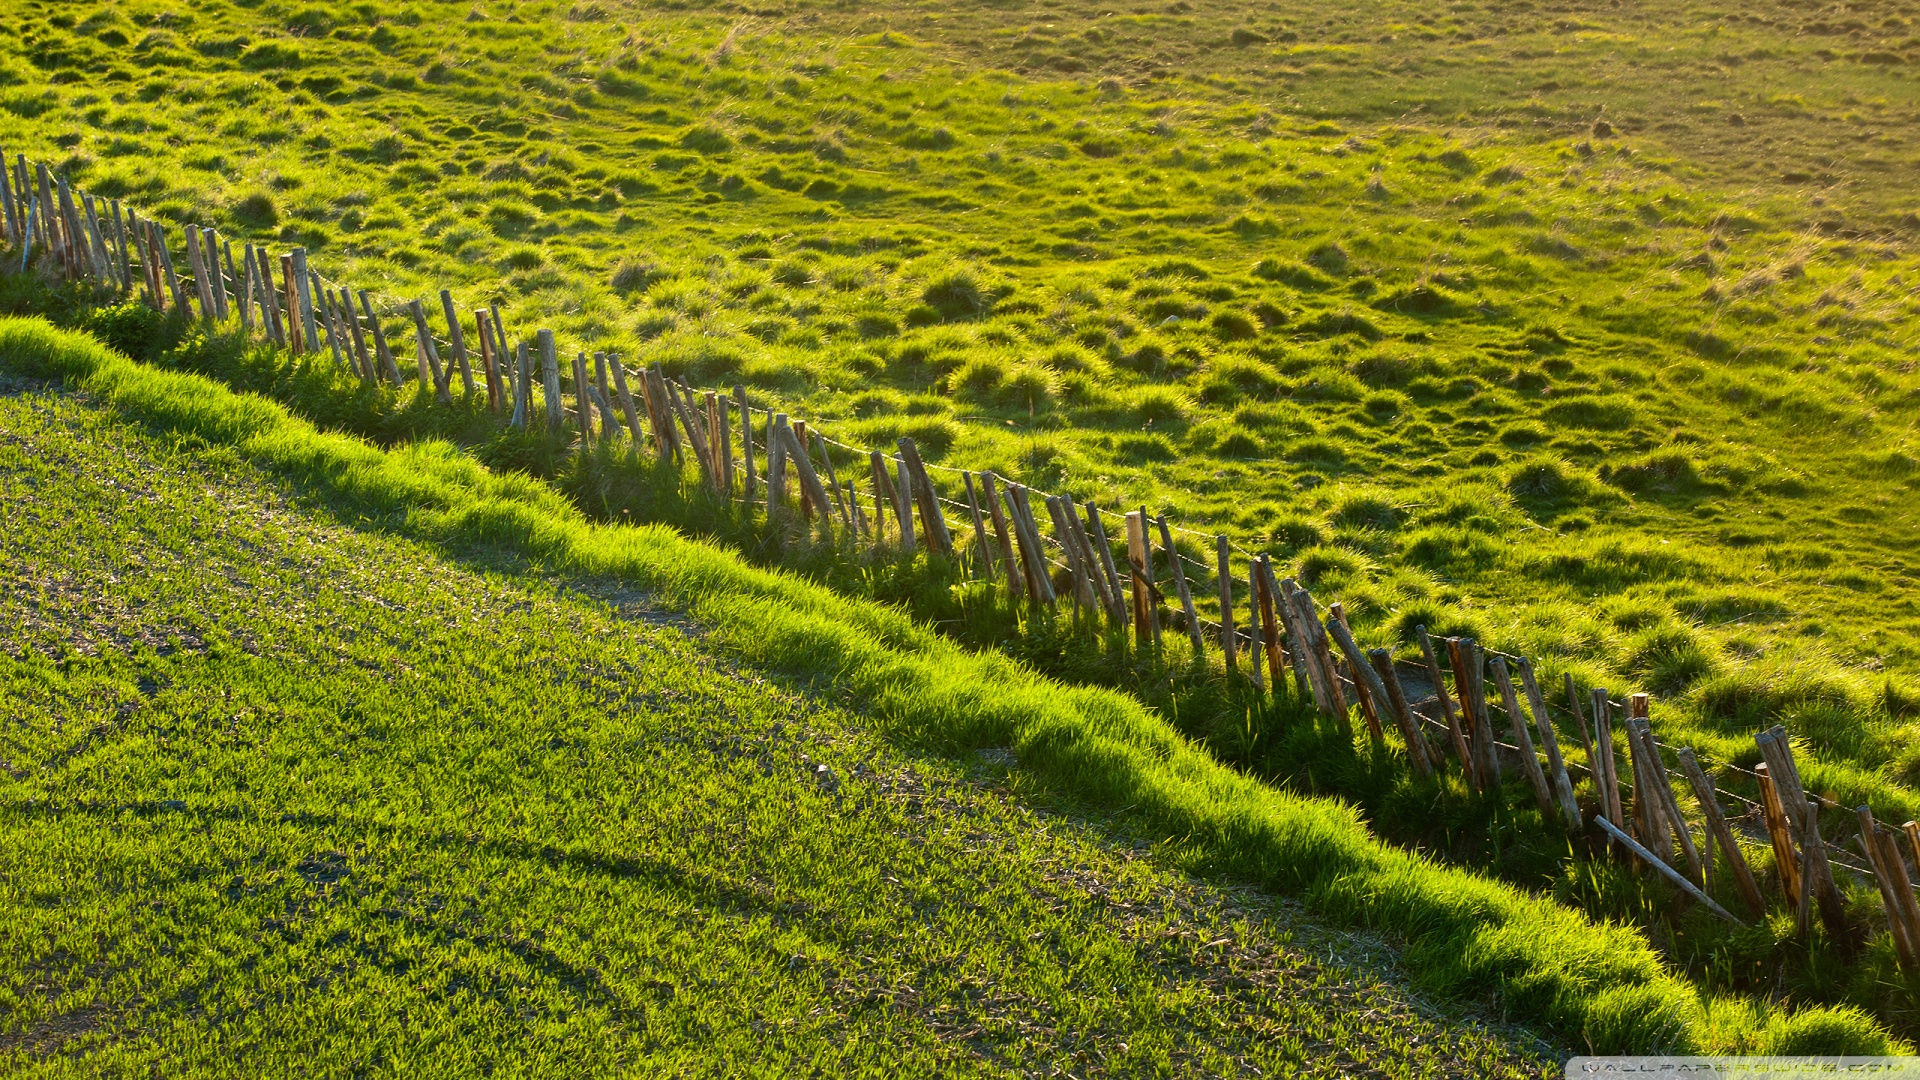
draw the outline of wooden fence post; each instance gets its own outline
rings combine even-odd
[[[1717,801],[1716,789],[1699,765],[1692,749],[1683,747],[1675,754],[1700,806],[1710,835],[1714,836],[1725,853],[1737,887],[1747,905],[1756,918],[1765,916],[1765,903],[1744,856]]]
[[[1603,688],[1594,688],[1590,691],[1594,720],[1594,749],[1599,756],[1596,774],[1600,789],[1601,804],[1608,819],[1619,824],[1623,818],[1623,807],[1620,795],[1617,771],[1617,760],[1612,740],[1610,706],[1607,691]]]
[[[577,351],[571,362],[571,372],[574,385],[575,427],[579,437],[581,451],[585,453],[591,450],[595,437],[594,413],[589,393],[591,386],[586,367],[586,355],[584,351]]]
[[[1249,559],[1248,586],[1248,671],[1256,693],[1264,692],[1265,686],[1262,661],[1265,643],[1262,638],[1272,632],[1271,611],[1263,611],[1263,602],[1268,610],[1274,606],[1271,597],[1262,598],[1266,588],[1262,580],[1258,558]],[[1276,683],[1274,690],[1277,695],[1280,688]]]
[[[939,503],[938,493],[932,483],[913,439],[902,435],[897,441],[900,460],[909,471],[911,482],[911,495],[917,506],[929,550],[951,560],[953,554],[952,540]]]
[[[1002,570],[1006,577],[1009,600],[1016,601],[1035,594],[1025,588],[1026,581],[1023,568],[1015,559],[1012,532],[1001,502],[996,493],[997,475],[991,472],[982,473],[982,492],[994,533],[994,543],[1000,557]]]
[[[793,428],[787,423],[784,414],[775,418],[776,437],[785,440],[787,453],[791,456],[803,488],[820,511],[816,519],[827,543],[831,544],[835,535],[832,522],[831,503],[828,499],[806,449],[801,446]]]
[[[1406,699],[1404,689],[1398,678],[1391,651],[1382,647],[1368,651],[1369,662],[1386,691],[1388,704],[1406,745],[1409,759],[1417,775],[1422,779],[1432,778],[1434,766],[1430,756],[1430,749],[1418,720]]]
[[[302,333],[303,351],[314,351],[317,347],[317,329],[309,281],[307,253],[304,247],[295,247],[291,253],[294,276],[294,284]]]
[[[1079,507],[1070,496],[1062,496],[1062,508],[1066,513],[1065,519],[1075,548],[1079,553],[1086,575],[1089,588],[1098,605],[1100,617],[1104,617],[1110,627],[1126,626],[1126,600],[1124,596],[1111,591],[1107,580],[1105,567],[1079,514]]]
[[[1852,951],[1858,943],[1846,918],[1844,902],[1832,877],[1830,864],[1823,846],[1817,843],[1817,805],[1806,795],[1783,728],[1777,727],[1756,735],[1756,742],[1773,768],[1772,775],[1776,783],[1782,786],[1781,797],[1790,823],[1799,827],[1802,839],[1803,863],[1811,863],[1814,871],[1811,889],[1830,937],[1841,945],[1843,951]],[[1800,819],[1794,820],[1794,807],[1799,806]],[[1803,881],[1803,892],[1808,891],[1808,883]]]
[[[563,427],[563,409],[556,344],[553,332],[547,328],[536,331],[536,342],[541,366],[542,384],[544,395],[544,409],[547,430],[551,433],[559,433]]]
[[[1462,689],[1462,706],[1472,732],[1476,764],[1486,790],[1498,791],[1501,784],[1501,772],[1484,691],[1484,655],[1476,639],[1464,637],[1447,639],[1454,663],[1457,687]]]
[[[1916,960],[1920,960],[1920,901],[1917,901],[1912,883],[1908,878],[1905,864],[1900,855],[1897,844],[1892,837],[1876,828],[1872,834],[1879,844],[1882,852],[1882,858],[1888,869],[1892,887],[1908,936],[1916,954]]]
[[[451,397],[443,373],[437,350],[427,323],[423,305],[418,299],[408,301],[408,308],[414,323],[416,334],[416,361],[419,379],[424,386],[430,385],[438,400],[444,404],[451,404]]]
[[[1479,789],[1478,779],[1472,764],[1471,752],[1443,676],[1433,644],[1425,625],[1416,625],[1415,632],[1422,651],[1429,678],[1442,711],[1449,738],[1469,787]]]
[[[359,318],[355,310],[351,291],[343,286],[340,290],[341,314],[348,326],[354,351],[362,380],[371,383],[379,381],[379,374],[372,356],[369,352]]]
[[[1297,614],[1297,622],[1308,637],[1303,645],[1309,652],[1317,678],[1323,678],[1332,716],[1346,724],[1348,705],[1337,678],[1328,637],[1322,625],[1310,591],[1296,583],[1292,595]]]
[[[369,293],[365,290],[359,290],[358,295],[363,313],[366,318],[373,337],[375,348],[384,378],[390,386],[398,387],[401,382],[399,370],[379,319],[371,307]],[[275,326],[279,327],[279,317],[275,313]]]
[[[306,333],[299,304],[299,290],[295,275],[295,266],[291,253],[280,256],[280,297],[288,329],[290,348],[296,356],[303,356],[314,349],[317,343]]]
[[[1124,593],[1112,554],[1111,546],[1098,507],[1091,499],[1084,504],[1087,522],[1090,527],[1099,569],[1106,579],[1108,595],[1112,597],[1112,617],[1117,629],[1123,631],[1127,628],[1129,616]]]
[[[1321,704],[1325,690],[1311,673],[1311,635],[1302,628],[1296,602],[1297,587],[1291,578],[1283,582],[1276,579],[1270,555],[1263,551],[1253,562],[1260,581],[1260,603],[1258,614],[1262,620],[1262,648],[1255,653],[1254,663],[1264,654],[1274,692],[1278,693],[1283,685],[1283,672],[1291,668],[1296,693]]]
[[[1092,611],[1095,606],[1095,595],[1091,585],[1087,553],[1083,552],[1074,534],[1071,520],[1074,514],[1071,497],[1048,495],[1044,500],[1067,562],[1069,575],[1073,585],[1073,597],[1076,617],[1082,609]]]
[[[1351,670],[1351,678],[1360,709],[1369,730],[1370,737],[1375,744],[1384,744],[1384,736],[1377,709],[1385,707],[1385,701],[1372,692],[1370,685],[1358,669],[1369,665],[1349,654],[1346,658],[1347,667]],[[1328,617],[1325,627],[1330,633],[1335,623],[1345,628],[1347,622],[1344,605],[1338,601],[1328,605]]]
[[[1197,663],[1203,659],[1205,654],[1204,642],[1196,610],[1181,563],[1181,557],[1173,542],[1169,525],[1165,516],[1161,515],[1157,520],[1158,529],[1175,585],[1193,652],[1193,660]]]
[[[1135,648],[1144,651],[1156,643],[1155,627],[1156,619],[1152,601],[1152,588],[1145,569],[1147,540],[1143,510],[1125,513],[1127,555],[1130,571],[1132,614],[1135,621]]]
[[[1888,859],[1889,851],[1869,807],[1863,804],[1855,808],[1861,829],[1860,840],[1881,897],[1901,969],[1912,975],[1920,965],[1920,952],[1916,952],[1913,930],[1896,889],[1895,879],[1908,886],[1908,897],[1911,898],[1911,886],[1907,882],[1904,866],[1896,857]]]
[[[490,313],[484,308],[473,310],[486,385],[489,411],[498,414],[501,410],[503,391],[501,375],[502,358],[498,355],[489,326]],[[638,424],[631,425],[635,442],[640,438]],[[630,399],[626,406],[631,410]],[[624,381],[620,384],[624,392]]]
[[[1364,703],[1370,698],[1381,703],[1382,708],[1386,707],[1388,691],[1366,655],[1359,647],[1344,619],[1330,616],[1325,623],[1325,629],[1339,648],[1352,671],[1358,695]],[[1376,713],[1362,708],[1369,718],[1369,735],[1375,745],[1384,745],[1384,734],[1378,721]]]
[[[1229,676],[1237,671],[1237,646],[1232,593],[1233,579],[1230,569],[1230,547],[1228,539],[1223,534],[1216,537],[1217,579],[1221,620],[1220,635],[1223,649],[1225,669]]]
[[[1311,698],[1322,715],[1331,715],[1335,708],[1331,694],[1331,675],[1321,668],[1314,645],[1314,634],[1307,624],[1317,622],[1317,617],[1310,600],[1302,607],[1301,591],[1293,578],[1274,583],[1278,593],[1276,603],[1291,646],[1289,652],[1296,688]]]
[[[1557,809],[1553,794],[1539,762],[1528,730],[1529,718],[1521,712],[1516,692],[1504,657],[1496,655],[1490,660],[1496,683],[1501,693],[1503,708],[1509,714],[1510,726],[1520,753],[1522,767],[1529,784],[1533,789],[1540,809],[1544,817],[1554,817]]]
[[[1055,610],[1056,601],[1046,560],[1036,532],[1032,527],[1030,515],[1025,512],[1026,488],[1008,481],[1002,493],[1009,518],[1016,532],[1029,586],[1033,589],[1033,595],[1050,610]]]
[[[206,258],[208,265],[211,292],[213,296],[216,317],[221,323],[229,320],[229,310],[227,276],[220,258],[220,239],[217,231],[209,228],[203,230],[203,240],[207,247]],[[91,207],[88,212],[91,218]],[[97,233],[97,223],[94,227]]]
[[[1761,796],[1763,817],[1774,853],[1784,895],[1791,901],[1801,895],[1800,876],[1800,860],[1790,833],[1784,809],[1782,795],[1772,776],[1770,766],[1763,762],[1756,765],[1754,771]]]
[[[624,366],[616,354],[609,354],[609,361],[615,389],[631,435],[634,447],[638,448],[644,444],[645,438]]]
[[[993,580],[993,560],[988,545],[984,520],[971,471],[963,470],[962,475],[974,536],[976,575],[989,581]]]
[[[1529,659],[1519,658],[1518,663],[1522,684],[1534,722],[1540,732],[1542,747],[1546,752],[1553,790],[1564,821],[1570,832],[1577,832],[1581,827],[1582,819],[1550,716]]]
[[[743,385],[734,384],[733,395],[741,416],[741,444],[745,471],[743,491],[743,504],[750,509],[756,496],[757,478],[754,446],[753,442],[751,413]]]

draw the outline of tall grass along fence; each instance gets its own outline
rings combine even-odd
[[[551,330],[513,341],[497,305],[461,313],[448,289],[434,302],[379,297],[323,278],[299,247],[278,255],[188,223],[176,249],[165,227],[110,199],[97,199],[22,155],[0,171],[0,216],[22,273],[32,265],[190,319],[230,324],[303,357],[326,357],[364,382],[399,387],[410,376],[439,402],[451,404],[453,376],[507,427],[559,434],[585,451],[620,445],[696,471],[707,496],[759,513],[793,540],[847,554],[928,552],[1018,605],[1161,663],[1217,664],[1225,680],[1255,695],[1291,696],[1336,724],[1351,742],[1356,711],[1372,747],[1424,780],[1453,772],[1470,791],[1505,798],[1504,775],[1520,773],[1519,795],[1574,835],[1598,828],[1598,847],[1734,925],[1746,923],[1714,897],[1732,895],[1753,919],[1769,914],[1768,883],[1794,913],[1797,934],[1808,936],[1815,916],[1845,952],[1865,944],[1843,906],[1834,867],[1876,884],[1900,968],[1920,974],[1920,911],[1911,866],[1920,866],[1920,822],[1889,829],[1865,805],[1850,810],[1805,789],[1784,729],[1756,733],[1763,763],[1748,771],[1657,740],[1647,695],[1581,689],[1567,675],[1563,705],[1551,704],[1529,660],[1416,628],[1418,659],[1396,660],[1394,650],[1359,646],[1340,603],[1323,605],[1295,580],[1278,578],[1268,556],[1139,510],[1116,512],[996,476],[928,464],[908,436],[888,450],[851,446],[788,414],[756,405],[739,384],[727,392],[693,387],[653,365],[629,368],[616,354],[577,352],[565,366]],[[1745,774],[1759,789],[1758,801],[1718,788],[1712,772]],[[1192,588],[1212,575],[1219,618],[1203,619]],[[1180,551],[1174,533],[1205,541],[1213,566]],[[1775,874],[1755,873],[1744,848],[1770,853]],[[1821,809],[1838,810],[1851,829],[1821,826]],[[1691,821],[1675,787],[1693,796]],[[1585,806],[1576,794],[1575,772],[1585,779]],[[414,353],[406,375],[395,356]],[[1563,750],[1561,732],[1580,738]]]

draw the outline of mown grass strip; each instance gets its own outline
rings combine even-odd
[[[1057,684],[997,654],[968,652],[880,605],[851,600],[785,574],[749,567],[733,554],[662,528],[592,525],[550,488],[526,477],[494,474],[445,443],[426,442],[384,452],[354,438],[322,432],[275,404],[191,375],[159,371],[116,354],[91,337],[35,319],[0,319],[0,367],[20,376],[62,379],[83,386],[135,420],[223,444],[334,496],[404,521],[404,532],[445,544],[508,544],[551,566],[642,584],[710,626],[714,644],[773,671],[832,680],[865,700],[875,720],[905,738],[953,748],[1012,745],[1037,776],[1164,838],[1191,869],[1244,877],[1271,889],[1299,894],[1330,917],[1405,934],[1409,972],[1427,989],[1461,997],[1499,993],[1512,1016],[1550,1025],[1595,1051],[1721,1050],[1886,1052],[1896,1042],[1856,1009],[1808,1009],[1791,1014],[1738,999],[1705,999],[1670,973],[1638,934],[1622,926],[1593,923],[1562,906],[1381,844],[1345,804],[1268,789],[1216,763],[1135,701],[1118,692]]]

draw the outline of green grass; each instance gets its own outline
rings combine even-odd
[[[1810,948],[1795,938],[1788,903],[1753,929],[1733,930],[1703,910],[1680,907],[1665,883],[1591,861],[1591,848],[1533,809],[1520,776],[1511,774],[1500,797],[1482,798],[1452,775],[1431,782],[1414,780],[1395,741],[1383,753],[1355,743],[1356,724],[1323,720],[1305,700],[1256,694],[1216,666],[1191,667],[1177,645],[1159,662],[1139,656],[1124,640],[1091,634],[1073,620],[1024,614],[943,560],[801,543],[789,528],[705,495],[692,471],[605,446],[585,456],[558,438],[499,431],[465,409],[422,408],[418,397],[369,389],[328,363],[309,364],[235,335],[156,315],[137,303],[95,308],[86,296],[48,292],[27,279],[8,278],[16,304],[52,310],[157,367],[209,376],[228,386],[265,393],[303,416],[385,439],[473,438],[472,453],[490,466],[530,470],[596,522],[665,524],[739,551],[750,560],[796,572],[841,594],[890,604],[945,638],[973,648],[990,648],[1062,681],[1123,689],[1222,763],[1274,787],[1347,799],[1381,838],[1570,904],[1594,918],[1617,920],[1639,928],[1659,952],[1703,988],[1798,1002],[1854,1005],[1903,1033],[1911,1030],[1915,1013],[1912,985],[1900,974],[1890,937],[1875,936],[1864,954],[1851,955],[1821,937]],[[1871,884],[1841,875],[1851,920],[1878,933],[1883,917]],[[1748,849],[1766,892],[1783,898],[1766,851]],[[1853,826],[1848,811],[1834,810],[1822,828],[1840,837]],[[1721,872],[1721,902],[1739,908],[1729,872]]]
[[[1053,683],[994,653],[971,653],[917,626],[897,610],[845,599],[820,586],[744,565],[736,557],[663,528],[593,525],[537,480],[489,473],[440,442],[419,443],[386,452],[315,428],[267,400],[241,396],[203,378],[138,366],[87,338],[32,319],[0,321],[0,365],[19,376],[57,377],[86,388],[122,414],[169,434],[210,440],[317,490],[342,514],[451,547],[504,544],[543,568],[622,581],[645,589],[663,606],[684,610],[705,630],[704,643],[734,660],[833,686],[852,697],[874,725],[908,743],[952,749],[1011,746],[1034,781],[1171,844],[1167,852],[1189,870],[1242,876],[1271,889],[1300,894],[1325,916],[1402,934],[1404,960],[1417,985],[1454,997],[1497,993],[1507,1014],[1540,1022],[1593,1049],[1644,1047],[1747,1049],[1818,1046],[1868,1051],[1888,1045],[1885,1035],[1856,1010],[1805,1008],[1790,1016],[1734,998],[1704,998],[1667,972],[1643,939],[1625,927],[1593,923],[1549,900],[1382,845],[1345,804],[1268,788],[1226,770],[1127,695]]]
[[[292,483],[213,432],[136,422],[93,395],[0,376],[0,506],[10,542],[0,577],[0,833],[8,853],[0,890],[0,1070],[10,1076],[469,1075],[1036,1075],[1222,1074],[1540,1076],[1554,1051],[1521,1032],[1438,1018],[1422,998],[1369,972],[1386,943],[1326,932],[1290,905],[1192,883],[1125,837],[1025,805],[1053,804],[1011,753],[938,757],[883,738],[850,697],[740,666],[701,623],[659,606],[646,590],[543,567],[500,544],[430,544],[325,483]],[[287,450],[303,440],[254,430]]]
[[[20,33],[0,43],[0,146],[57,161],[85,188],[120,194],[161,216],[309,246],[330,274],[406,296],[450,286],[465,305],[499,299],[516,334],[551,325],[567,346],[613,347],[707,383],[738,380],[848,440],[879,445],[910,431],[931,456],[1116,505],[1144,504],[1259,546],[1352,613],[1363,643],[1399,642],[1421,621],[1536,657],[1548,679],[1653,690],[1661,733],[1723,763],[1753,764],[1752,729],[1786,722],[1814,787],[1897,820],[1920,815],[1913,677],[1920,627],[1911,598],[1914,484],[1911,196],[1879,178],[1908,164],[1909,17],[1900,9],[1846,22],[1782,5],[1729,14],[1688,4],[1420,9],[1303,6],[1255,16],[1211,0],[1112,12],[897,2],[857,10],[757,7],[754,20],[628,4],[195,8],[177,3],[18,5]],[[1353,796],[1386,834],[1472,858],[1517,837],[1527,867],[1553,838],[1469,814],[1428,816],[1378,776],[1298,768],[1312,739],[1254,749],[1182,713],[1181,729],[1255,776]],[[384,441],[447,436],[501,465],[537,462],[554,448],[501,443],[471,410],[310,394],[301,415]],[[1774,939],[1700,956],[1662,939],[1670,958],[1717,985],[1767,987],[1784,962]],[[1640,890],[1555,876],[1522,881],[1617,916],[1645,910]],[[1869,964],[1815,976],[1806,995],[1899,1002]],[[555,474],[575,502],[604,517],[590,490]],[[927,582],[900,580],[869,591],[892,599]]]
[[[1901,66],[1820,58],[1784,24],[1704,29],[1636,80],[1617,68],[1564,84],[1628,83],[1649,130],[1601,140],[1557,121],[1504,134],[1500,88],[1605,61],[1614,32],[1524,19],[1495,36],[1463,7],[1460,26],[1369,43],[1328,13],[1323,52],[1362,59],[1277,78],[1310,97],[1308,113],[1272,107],[1259,83],[1222,82],[1222,68],[1317,40],[1303,13],[1298,40],[1199,59],[1199,45],[1231,34],[1217,9],[1129,16],[1152,41],[1190,38],[1191,77],[1103,84],[1090,52],[1088,77],[1046,82],[953,59],[1014,60],[966,18],[1016,30],[1031,20],[1018,9],[963,9],[952,35],[832,37],[835,22],[760,24],[610,5],[524,5],[507,12],[436,6],[193,9],[157,2],[121,8],[23,5],[0,102],[0,143],[58,161],[81,184],[160,213],[307,246],[338,277],[408,295],[450,286],[465,305],[500,299],[516,334],[552,325],[565,343],[616,348],[707,383],[741,380],[853,442],[882,443],[910,429],[933,456],[1115,505],[1149,504],[1192,526],[1232,532],[1344,600],[1369,644],[1400,639],[1413,622],[1452,625],[1594,684],[1655,689],[1664,732],[1720,761],[1751,762],[1750,728],[1772,720],[1794,727],[1831,790],[1902,816],[1920,813],[1911,673],[1920,651],[1920,618],[1906,594],[1916,533],[1903,496],[1912,477],[1911,251],[1875,210],[1824,229],[1783,193],[1737,191],[1731,164],[1701,181],[1690,162],[1712,148],[1659,118],[1687,112],[1677,72],[1709,62],[1758,94],[1810,64],[1851,74],[1803,94],[1811,113],[1886,96],[1909,77]],[[1481,99],[1460,125],[1397,118],[1352,85],[1416,76],[1367,64],[1425,49],[1435,70],[1469,69],[1435,102],[1441,116]],[[1700,14],[1687,8],[1591,18],[1632,21],[1645,42]],[[1859,38],[1903,34],[1894,15]],[[1538,56],[1548,37],[1580,49]]]

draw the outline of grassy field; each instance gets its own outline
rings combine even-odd
[[[79,182],[172,216],[308,245],[337,277],[410,295],[447,285],[467,304],[500,299],[516,333],[551,324],[565,340],[657,359],[703,383],[744,380],[856,442],[913,433],[931,455],[1257,540],[1321,594],[1343,597],[1370,639],[1389,640],[1420,620],[1565,664],[1587,681],[1650,688],[1723,759],[1753,756],[1743,734],[1766,715],[1784,719],[1845,772],[1836,788],[1891,798],[1920,773],[1905,678],[1920,650],[1908,555],[1917,537],[1901,497],[1910,475],[1912,256],[1903,232],[1873,222],[1821,229],[1789,189],[1745,191],[1671,109],[1638,103],[1610,137],[1500,124],[1503,83],[1441,82],[1484,107],[1461,123],[1386,119],[1354,81],[1381,83],[1380,53],[1431,48],[1433,72],[1507,70],[1509,81],[1618,54],[1601,30],[1402,33],[1366,45],[1329,22],[1326,63],[1260,76],[1268,59],[1316,39],[1190,50],[1192,76],[1131,82],[1092,77],[1127,48],[1093,49],[1086,78],[1040,81],[955,59],[1009,60],[982,25],[1027,26],[1031,11],[960,8],[947,45],[834,30],[847,11],[741,21],[598,4],[322,8],[26,5],[0,74],[0,143],[60,160]],[[1904,66],[1813,57],[1799,38],[1776,58],[1720,64],[1755,95],[1811,64],[1847,74],[1813,96],[1893,101]],[[1606,86],[1662,85],[1731,47],[1705,28],[1665,68],[1615,69]],[[1174,17],[1129,15],[1139,33],[1209,42],[1229,32],[1212,8]],[[1683,13],[1654,13],[1633,32],[1650,41]],[[1810,148],[1818,124],[1778,120]],[[1540,57],[1538,34],[1560,34],[1568,47]],[[1216,77],[1244,54],[1245,85]],[[1744,20],[1741,39],[1783,30]]]
[[[10,552],[0,580],[0,687],[4,687],[0,829],[9,856],[0,880],[0,1069],[11,1075],[596,1075],[635,1070],[693,1075],[1212,1075],[1539,1076],[1554,1050],[1523,1033],[1443,1019],[1404,987],[1351,965],[1384,961],[1380,943],[1333,933],[1257,894],[1195,886],[1125,839],[1011,798],[1025,784],[1012,751],[950,759],[905,751],[863,722],[853,700],[771,679],[704,645],[705,627],[654,604],[647,591],[551,573],[502,548],[443,549],[366,525],[352,508],[255,467],[230,446],[130,423],[88,396],[12,379],[0,387],[0,501]]]
[[[993,651],[969,652],[893,607],[851,599],[792,575],[753,568],[732,553],[655,525],[594,524],[545,483],[489,470],[440,441],[384,451],[315,428],[273,403],[207,380],[128,361],[86,335],[57,330],[41,320],[0,320],[0,369],[87,388],[122,415],[171,436],[225,445],[328,498],[342,518],[460,550],[472,545],[505,547],[541,567],[647,590],[664,607],[692,615],[710,647],[733,659],[848,696],[871,725],[907,745],[957,752],[1012,749],[1026,779],[1151,840],[1170,863],[1194,873],[1221,874],[1305,899],[1309,909],[1343,924],[1387,929],[1414,984],[1455,1001],[1495,1000],[1505,1015],[1535,1020],[1587,1048],[1878,1053],[1902,1044],[1859,1009],[1819,1007],[1820,995],[1773,1002],[1683,981],[1634,929],[1582,916],[1553,901],[1379,842],[1350,805],[1260,784],[1227,768],[1178,734],[1166,718],[1123,692],[1057,683]],[[1871,963],[1846,966],[1837,977],[1871,982],[1888,966],[1883,939]],[[1789,927],[1761,927],[1757,935],[1792,934]]]
[[[1324,598],[1345,600],[1364,642],[1398,642],[1416,622],[1540,657],[1549,676],[1655,692],[1662,731],[1722,762],[1753,763],[1752,729],[1779,720],[1795,731],[1815,787],[1895,817],[1920,814],[1909,491],[1915,472],[1912,200],[1884,177],[1909,163],[1906,15],[1660,6],[1337,11],[1326,5],[1252,17],[1206,0],[1088,17],[1048,6],[765,7],[713,15],[614,3],[352,7],[20,4],[22,34],[0,45],[0,146],[61,162],[79,183],[173,218],[309,246],[331,275],[405,296],[450,286],[465,304],[501,301],[514,334],[554,326],[566,344],[619,349],[709,384],[739,380],[854,442],[912,434],[929,456],[1118,505],[1144,504],[1260,545]],[[402,407],[378,436],[446,428]]]

